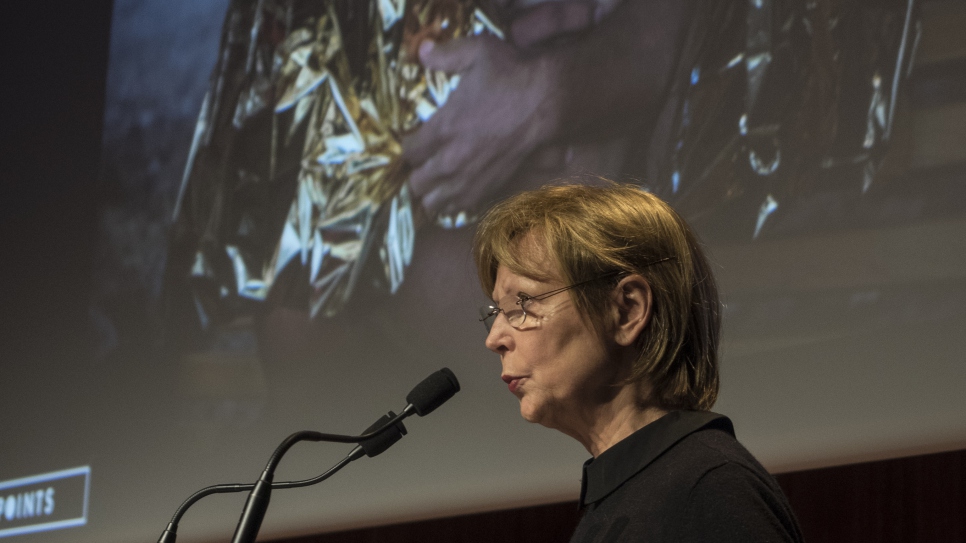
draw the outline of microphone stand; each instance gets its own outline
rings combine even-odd
[[[254,543],[270,501],[274,472],[282,457],[294,444],[300,441],[321,441],[351,443],[359,443],[378,436],[412,414],[416,413],[415,407],[410,404],[399,415],[391,416],[385,424],[381,418],[375,425],[382,425],[374,430],[366,432],[359,436],[348,436],[310,431],[300,431],[289,436],[277,447],[259,478],[256,482],[247,499],[233,537],[230,543]]]
[[[364,454],[372,458],[384,451],[406,434],[402,420],[414,414],[425,417],[460,390],[459,381],[450,369],[442,368],[419,383],[406,397],[408,404],[400,414],[396,415],[391,411],[382,417],[359,436],[350,436],[310,431],[301,431],[290,435],[278,446],[255,484],[232,484],[207,487],[191,495],[178,509],[159,539],[159,543],[175,543],[177,526],[186,509],[205,496],[216,493],[250,491],[231,543],[254,543],[268,506],[273,488],[292,488],[314,484],[321,482]],[[282,457],[298,441],[319,441],[360,444],[348,456],[320,476],[300,481],[280,483],[273,483],[274,472]],[[395,428],[397,432],[389,432],[390,428]]]
[[[250,491],[255,488],[255,484],[222,484],[206,487],[194,493],[181,504],[159,539],[157,543],[175,543],[178,525],[186,510],[202,498],[214,494]],[[357,449],[320,475],[309,479],[276,483],[272,483],[271,489],[281,489],[294,488],[313,485],[326,480],[351,462],[361,457],[364,451]]]
[[[378,420],[359,436],[350,436],[310,431],[302,431],[291,434],[277,447],[265,470],[272,475],[281,458],[289,448],[299,441],[320,441],[346,443],[360,443],[353,451],[330,469],[318,476],[304,480],[273,483],[269,480],[259,488],[265,476],[265,472],[256,484],[222,484],[206,487],[194,493],[181,504],[160,537],[157,543],[175,543],[178,524],[187,509],[202,498],[212,494],[251,491],[239,523],[240,528],[245,521],[246,531],[245,537],[251,537],[250,541],[254,541],[268,505],[271,490],[293,488],[313,485],[326,480],[351,462],[365,456],[374,457],[386,450],[408,432],[401,421],[417,411],[409,404],[399,416],[391,411]],[[255,501],[252,497],[257,489],[259,494]],[[235,537],[239,537],[237,527]],[[253,529],[255,533],[248,533]]]

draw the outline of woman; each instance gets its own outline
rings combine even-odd
[[[495,206],[480,223],[473,248],[482,286],[494,302],[480,311],[488,332],[485,345],[501,357],[503,379],[519,401],[523,418],[558,430],[580,441],[593,457],[584,464],[580,505],[585,512],[571,541],[801,541],[801,534],[788,504],[774,478],[735,440],[730,420],[710,412],[718,393],[717,351],[721,308],[710,267],[689,227],[666,203],[634,186],[554,186],[520,194]]]

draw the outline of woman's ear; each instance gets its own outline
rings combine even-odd
[[[632,274],[621,279],[614,291],[616,309],[618,314],[618,318],[614,332],[614,339],[620,346],[632,346],[643,332],[650,320],[652,305],[652,292],[649,284],[640,274]]]

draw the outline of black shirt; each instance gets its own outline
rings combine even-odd
[[[675,411],[649,424],[584,464],[580,503],[584,513],[570,543],[640,542],[802,542],[802,536],[790,507],[776,481],[735,438],[732,423],[727,417],[709,412]]]

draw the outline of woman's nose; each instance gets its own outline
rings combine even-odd
[[[498,354],[502,354],[511,348],[512,344],[511,328],[504,314],[501,312],[493,317],[493,322],[485,340],[485,344],[488,349]]]

